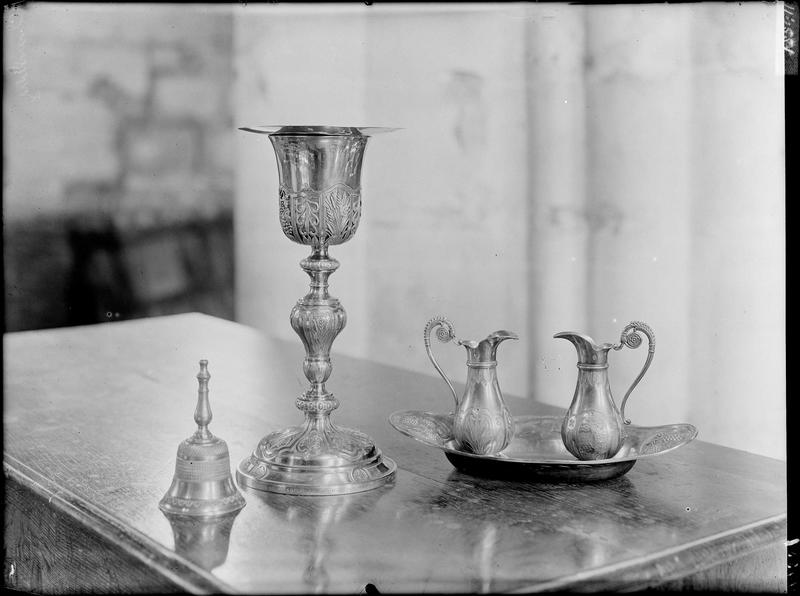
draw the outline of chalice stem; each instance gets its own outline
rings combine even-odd
[[[329,257],[327,247],[314,247],[312,254],[299,264],[311,279],[309,292],[297,302],[290,314],[290,324],[302,341],[306,354],[303,364],[303,371],[311,387],[295,402],[298,409],[305,412],[307,418],[327,418],[339,404],[332,394],[327,391],[325,384],[332,372],[330,353],[333,342],[346,324],[346,313],[339,301],[328,293],[328,277],[339,268],[339,261]]]

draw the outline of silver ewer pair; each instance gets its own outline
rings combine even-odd
[[[618,344],[607,343],[597,344],[589,335],[573,332],[559,332],[553,337],[567,339],[576,347],[578,375],[574,395],[561,424],[561,438],[565,449],[579,460],[602,460],[614,457],[622,448],[627,437],[626,426],[631,423],[624,415],[626,401],[651,364],[655,349],[655,334],[645,322],[633,321],[623,329]],[[453,439],[453,446],[460,451],[485,456],[499,455],[509,446],[515,434],[515,423],[504,401],[496,373],[497,363],[496,353],[499,344],[508,339],[519,339],[518,334],[505,330],[497,330],[481,341],[457,339],[452,323],[445,317],[438,316],[429,320],[424,329],[425,348],[430,361],[449,387],[455,402],[450,432]],[[627,391],[618,409],[613,398],[608,375],[608,350],[639,347],[642,343],[641,331],[648,337],[648,353],[644,366]],[[443,342],[453,341],[467,350],[467,378],[463,395],[459,397],[450,380],[437,363],[431,349],[431,333],[437,328],[436,337]]]

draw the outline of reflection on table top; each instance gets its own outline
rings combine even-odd
[[[196,368],[199,359],[209,359],[212,432],[228,442],[233,467],[250,452],[265,433],[303,420],[293,401],[305,389],[300,342],[272,340],[247,327],[203,315],[192,314],[74,328],[7,334],[4,338],[5,377],[4,426],[6,474],[58,502],[93,529],[142,551],[156,572],[171,568],[190,591],[209,584],[221,591],[285,592],[362,592],[369,582],[383,592],[446,592],[639,587],[670,579],[785,539],[786,521],[785,463],[697,440],[670,453],[638,462],[625,476],[595,484],[546,484],[483,479],[456,471],[440,452],[399,434],[388,425],[387,414],[399,409],[444,409],[450,405],[435,378],[336,354],[330,387],[342,402],[333,421],[366,432],[399,467],[394,484],[373,491],[336,497],[303,497],[243,491],[248,505],[237,514],[210,525],[169,520],[157,507],[172,478],[177,445],[194,431],[192,416],[197,395]],[[529,400],[507,399],[514,414],[555,414],[561,410]]]

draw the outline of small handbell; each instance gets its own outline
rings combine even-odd
[[[178,446],[175,471],[171,486],[159,503],[159,507],[164,513],[197,516],[215,516],[237,511],[245,506],[245,500],[234,483],[231,473],[228,447],[225,441],[213,435],[208,429],[212,416],[208,396],[208,381],[210,377],[207,368],[208,360],[200,360],[200,371],[197,376],[199,382],[198,399],[193,418],[197,424],[197,431]]]

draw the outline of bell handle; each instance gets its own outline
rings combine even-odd
[[[434,367],[446,383],[452,393],[456,408],[458,408],[458,398],[455,390],[451,382],[437,363],[433,355],[431,348],[431,333],[436,327],[440,328],[436,331],[436,336],[441,342],[446,343],[456,338],[453,325],[446,317],[438,316],[429,320],[426,325],[424,331],[424,343],[427,354]]]
[[[642,338],[637,331],[641,331],[648,337],[648,355],[642,369],[627,391],[621,403],[620,413],[626,425],[632,424],[630,420],[625,418],[624,410],[626,402],[633,390],[643,377],[648,369],[654,356],[655,346],[655,335],[652,329],[646,323],[639,321],[631,321],[623,330],[620,337],[620,343],[613,346],[613,350],[619,350],[625,346],[634,349],[639,347],[642,343]]]

